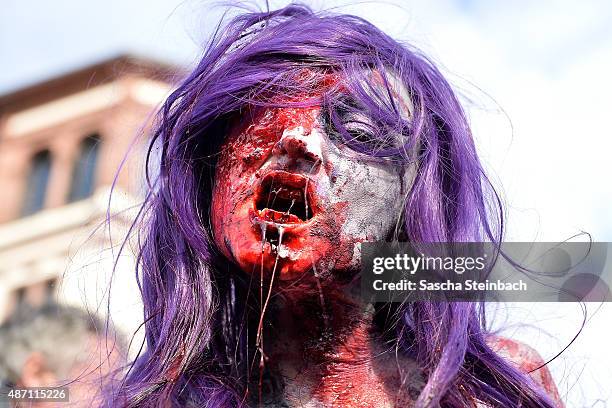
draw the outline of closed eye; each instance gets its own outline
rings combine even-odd
[[[390,132],[385,133],[382,127],[374,123],[367,115],[357,112],[336,112],[333,118],[329,113],[323,115],[322,120],[326,131],[330,139],[335,143],[355,148],[359,151],[366,150],[371,151],[383,149],[387,149],[395,147],[395,139]]]

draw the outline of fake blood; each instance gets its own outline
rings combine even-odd
[[[261,264],[266,273],[271,274],[279,248],[264,242],[263,255],[261,250],[262,222],[267,224],[268,238],[278,234],[277,224],[285,226],[285,248],[288,254],[277,261],[280,280],[292,279],[298,276],[297,271],[309,270],[313,259],[319,259],[323,254],[338,253],[332,249],[338,242],[338,227],[346,220],[342,215],[344,204],[337,203],[323,213],[316,190],[316,181],[306,180],[303,187],[304,213],[301,220],[289,211],[281,211],[271,208],[257,209],[257,200],[261,200],[259,189],[265,174],[259,167],[273,155],[286,156],[296,160],[301,158],[311,161],[314,169],[317,159],[308,156],[308,151],[290,151],[304,149],[296,145],[299,141],[292,139],[279,146],[283,132],[297,128],[306,139],[318,122],[320,107],[282,108],[259,110],[250,114],[252,122],[241,124],[229,137],[221,154],[217,170],[215,191],[212,208],[213,230],[227,237],[221,248],[227,256],[236,260],[243,270],[248,271]],[[274,189],[290,184],[289,176],[277,177],[264,200],[273,201],[278,193]],[[291,190],[284,199],[290,201],[295,191]],[[350,259],[354,248],[346,248]],[[230,214],[235,222],[227,222]],[[240,202],[247,203],[238,207]],[[321,213],[320,218],[315,215]]]
[[[494,337],[488,342],[491,348],[514,365],[522,372],[529,375],[533,380],[541,386],[544,390],[556,403],[560,407],[564,406],[559,395],[556,385],[549,370],[545,365],[543,360],[535,350],[528,346],[511,339],[500,337]]]
[[[278,335],[264,337],[265,322],[272,317],[267,311],[274,287],[279,293],[304,290],[304,295],[316,301],[312,309],[303,314],[305,326],[316,321],[325,328],[325,333],[332,333],[341,320],[330,317],[343,299],[329,296],[329,287],[354,278],[355,257],[357,244],[367,239],[379,239],[389,228],[360,209],[364,199],[372,200],[371,192],[379,188],[386,192],[398,190],[396,173],[388,169],[372,168],[355,155],[345,152],[333,145],[320,120],[320,106],[253,109],[243,116],[243,122],[236,126],[224,145],[218,161],[211,211],[214,238],[221,251],[259,284],[260,313],[256,336],[256,352],[250,368],[259,373],[258,398],[262,401],[262,382],[265,366],[273,367],[285,361],[269,343]],[[368,347],[369,338],[363,330],[351,334],[333,356],[324,351],[319,357],[329,363],[324,368],[324,379],[311,390],[313,397],[336,406],[364,406],[357,402],[356,395],[373,403],[384,394],[386,380],[373,387],[374,375],[369,364],[355,366],[352,361]],[[291,337],[299,342],[319,342],[319,338],[298,331]],[[382,195],[377,195],[378,208],[383,210]],[[353,387],[355,392],[341,392],[344,386]],[[311,358],[316,358],[317,352],[313,351]],[[378,216],[380,212],[372,211],[372,215]],[[344,188],[348,184],[352,189]]]

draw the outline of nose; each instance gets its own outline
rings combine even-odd
[[[291,129],[285,129],[280,139],[273,149],[273,153],[280,156],[284,155],[297,160],[301,159],[315,163],[322,161],[323,140],[322,136],[316,128],[307,132],[301,125]]]

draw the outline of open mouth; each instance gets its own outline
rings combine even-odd
[[[285,224],[295,224],[304,223],[313,217],[312,203],[312,194],[309,190],[309,180],[304,176],[295,173],[291,173],[284,171],[275,171],[266,175],[262,180],[256,195],[255,207],[258,213],[258,218],[272,223]]]

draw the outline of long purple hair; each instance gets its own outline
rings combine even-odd
[[[503,210],[480,165],[465,114],[453,90],[435,66],[418,50],[399,43],[360,17],[339,14],[315,13],[305,6],[293,5],[272,12],[244,12],[218,28],[198,65],[166,101],[159,114],[151,149],[160,149],[156,173],[136,225],[142,231],[137,273],[144,305],[146,345],[121,381],[108,395],[107,404],[114,406],[189,406],[226,407],[248,405],[246,377],[254,351],[254,339],[244,327],[251,314],[259,312],[258,299],[248,291],[248,277],[218,252],[211,238],[210,207],[217,156],[231,125],[253,106],[322,105],[330,127],[345,143],[376,160],[393,160],[397,166],[417,165],[417,174],[406,200],[399,230],[412,242],[501,241],[503,230]],[[540,408],[555,406],[528,376],[497,355],[487,344],[483,305],[476,303],[416,302],[392,306],[394,318],[381,323],[392,336],[397,348],[414,357],[427,380],[416,402],[416,407],[475,407],[478,400],[487,406]],[[343,129],[339,116],[353,110],[367,113],[371,121],[367,139]],[[344,91],[330,87],[322,96],[304,97],[298,102],[290,96],[311,95],[329,74],[342,76]],[[408,91],[412,105],[409,117],[403,115],[390,84],[398,79]],[[366,73],[380,72],[385,87],[371,86]],[[399,148],[388,140],[390,134],[403,135],[405,144]]]

